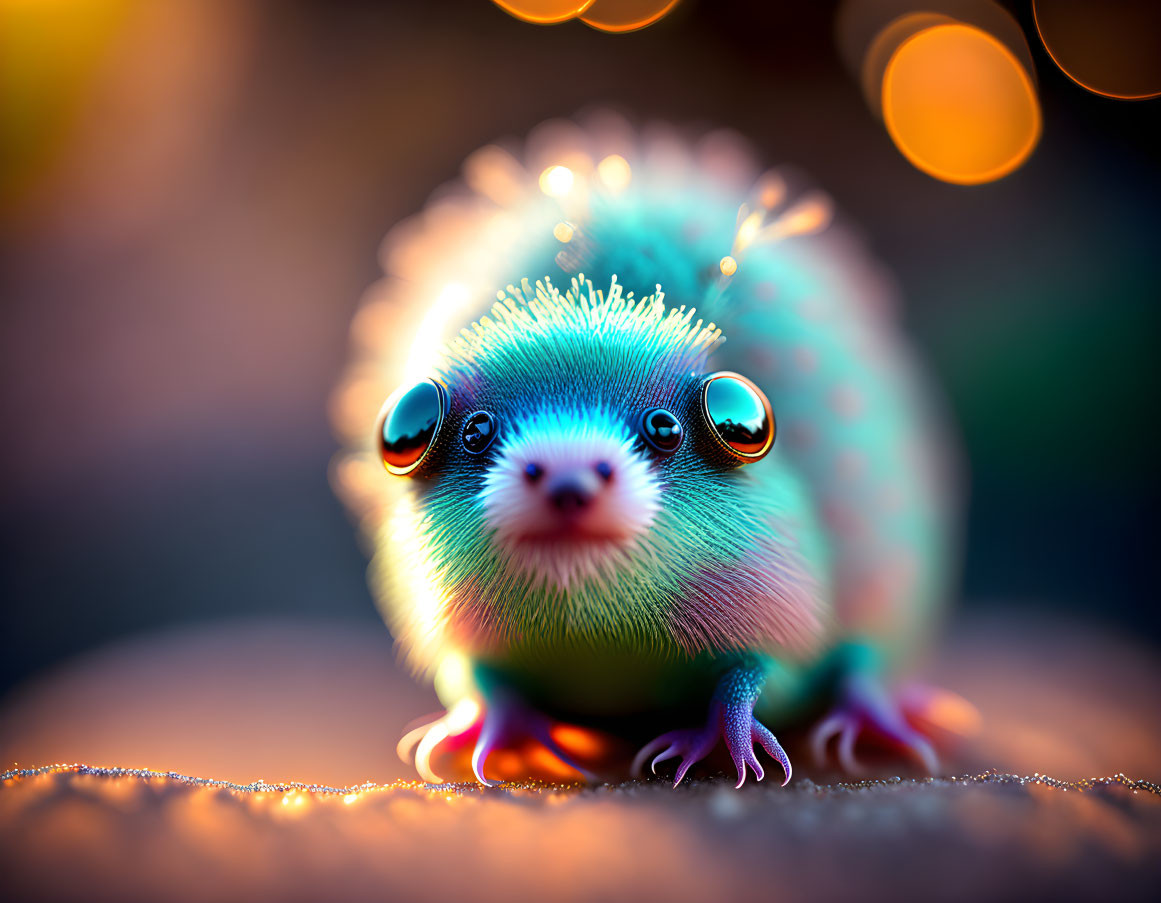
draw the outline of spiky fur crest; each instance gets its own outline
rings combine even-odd
[[[600,404],[602,395],[610,399],[623,399],[628,395],[663,400],[672,393],[673,381],[703,367],[707,356],[722,338],[715,324],[694,320],[695,310],[684,307],[666,309],[660,285],[653,294],[635,300],[633,292],[624,292],[613,274],[607,295],[580,274],[562,294],[547,277],[532,286],[528,280],[501,293],[490,314],[463,331],[450,345],[440,371],[443,378],[473,399],[482,400],[479,389],[484,386],[521,393],[534,384],[552,399],[573,398],[587,405]],[[591,374],[596,382],[579,383],[578,374]]]
[[[395,595],[410,599],[417,577],[438,588],[422,622],[403,623],[403,643],[412,650],[446,642],[475,654],[535,658],[575,646],[687,656],[708,652],[770,648],[793,654],[812,646],[820,627],[813,569],[796,537],[805,530],[801,489],[791,473],[758,481],[712,454],[713,445],[691,416],[707,353],[721,338],[717,329],[693,319],[693,310],[666,310],[660,293],[636,301],[613,281],[607,294],[578,278],[564,295],[547,281],[508,290],[491,312],[451,344],[439,373],[452,397],[449,432],[455,436],[464,415],[482,407],[495,412],[504,431],[520,435],[533,416],[590,417],[613,434],[627,437],[640,414],[649,407],[665,406],[687,422],[687,439],[676,454],[662,462],[636,450],[660,486],[660,506],[650,528],[603,567],[566,586],[531,579],[497,540],[485,514],[489,472],[503,462],[474,459],[450,441],[414,487],[414,498],[401,508],[379,558],[394,575]],[[752,467],[776,467],[770,460]]]

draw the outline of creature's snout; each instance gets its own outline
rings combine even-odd
[[[601,460],[595,462],[570,463],[554,467],[550,473],[544,464],[533,462],[525,467],[525,477],[533,487],[538,487],[545,503],[554,511],[566,519],[576,518],[598,505],[604,492],[609,488],[614,476],[613,466],[607,461]]]
[[[545,409],[513,427],[487,474],[481,496],[488,526],[494,530],[493,540],[519,567],[564,586],[601,572],[623,557],[650,527],[660,507],[660,484],[647,459],[634,450],[634,441],[622,415],[597,408],[579,413],[570,409]]]

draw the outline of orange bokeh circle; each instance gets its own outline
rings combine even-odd
[[[1017,169],[1033,151],[1041,133],[1041,113],[1035,90],[1027,71],[1005,45],[982,29],[959,23],[937,25],[912,35],[897,48],[885,68],[881,93],[884,122],[895,145],[914,166],[938,179],[957,184],[979,184],[999,179]]]
[[[1050,3],[1033,0],[1032,9],[1036,29],[1050,57],[1069,78],[1088,91],[1115,99],[1142,100],[1161,96],[1161,4],[1153,0],[1103,0],[1099,4],[1088,0],[1054,0]]]
[[[670,12],[680,0],[597,0],[579,19],[594,28],[608,32],[621,33],[642,29],[658,21]]]
[[[594,4],[594,0],[493,0],[493,2],[511,15],[525,21],[538,24],[554,24],[564,22],[579,16]]]

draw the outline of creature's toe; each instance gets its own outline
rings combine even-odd
[[[536,744],[567,768],[580,774],[585,781],[591,783],[597,782],[596,776],[585,768],[563,749],[553,736],[554,720],[511,699],[502,697],[488,707],[472,756],[472,771],[479,783],[488,787],[496,786],[499,782],[490,780],[485,773],[486,762],[490,753],[501,747],[516,747],[529,742]]]
[[[657,765],[676,757],[681,757],[675,775],[674,787],[679,785],[691,767],[706,756],[716,744],[718,737],[716,729],[712,730],[708,727],[702,730],[678,730],[663,734],[646,744],[635,757],[631,768],[633,776],[641,776],[645,763],[649,760],[652,773],[656,774]]]
[[[926,736],[910,724],[901,704],[876,687],[870,692],[865,691],[852,694],[845,699],[812,731],[810,739],[814,761],[821,768],[827,762],[827,750],[832,740],[836,740],[836,758],[843,771],[851,775],[861,775],[866,772],[856,755],[856,744],[865,733],[888,743],[911,757],[929,774],[935,774],[939,768],[939,759],[934,747]]]
[[[781,786],[786,786],[792,775],[792,766],[788,756],[771,731],[754,718],[752,725],[752,741],[761,745],[766,752],[780,764],[784,773],[784,779]],[[756,773],[759,781],[765,776],[759,768]]]
[[[485,774],[485,765],[488,757],[496,745],[494,739],[488,736],[486,731],[481,731],[472,753],[471,765],[474,776],[479,783],[486,787],[497,786],[498,782],[490,781]]]
[[[682,761],[675,773],[673,786],[676,788],[682,781],[692,766],[706,757],[716,744],[717,735],[703,735],[695,741],[691,748],[685,751]]]
[[[792,772],[792,768],[787,755],[771,731],[754,718],[748,710],[742,718],[741,713],[727,713],[724,718],[725,726],[724,737],[738,776],[736,788],[740,788],[745,782],[747,767],[752,770],[758,782],[764,779],[764,770],[757,757],[755,744],[759,745],[781,765],[784,773],[783,787],[789,782]]]
[[[673,745],[669,745],[666,749],[653,758],[650,764],[650,770],[655,776],[657,766],[659,763],[667,760],[678,754],[677,747]]]
[[[635,777],[642,777],[645,763],[649,760],[651,772],[656,775],[656,766],[678,754],[678,738],[685,731],[673,731],[661,735],[648,743],[639,750],[631,765],[631,774]]]
[[[738,776],[736,787],[741,788],[749,769],[760,782],[764,777],[764,769],[757,757],[756,746],[760,746],[782,766],[785,775],[783,786],[790,780],[791,766],[787,755],[769,729],[754,719],[748,709],[733,710],[727,707],[712,712],[704,728],[674,731],[661,735],[643,747],[635,757],[632,768],[634,776],[640,776],[647,761],[655,774],[657,765],[676,757],[681,757],[674,776],[674,787],[680,784],[692,766],[706,757],[720,739],[724,740]]]
[[[431,783],[474,778],[483,786],[492,787],[504,781],[530,777],[546,780],[574,780],[577,773],[585,781],[594,783],[599,779],[561,744],[577,747],[579,754],[596,758],[607,753],[607,738],[587,729],[560,723],[509,698],[501,698],[484,705],[472,699],[462,700],[446,713],[408,731],[398,744],[397,751],[404,761],[413,762],[422,779]],[[439,774],[432,768],[437,759],[450,769],[450,774]],[[494,752],[498,755],[490,767],[488,760]]]

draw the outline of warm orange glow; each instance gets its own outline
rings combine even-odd
[[[551,729],[550,736],[563,749],[567,752],[582,758],[595,758],[605,755],[608,751],[609,745],[606,739],[596,731],[573,725],[565,724],[557,724]]]
[[[723,275],[729,277],[736,273],[738,266],[736,259],[731,256],[724,256],[719,263],[719,269]]]
[[[862,60],[860,81],[866,98],[876,115],[881,116],[882,86],[886,67],[899,47],[908,39],[919,32],[940,24],[954,24],[956,20],[935,12],[924,11],[906,14],[892,21],[877,34],[868,46]]]
[[[553,230],[554,237],[559,241],[563,243],[568,243],[572,238],[574,233],[574,229],[572,225],[566,222],[558,222]]]
[[[594,0],[492,0],[499,6],[511,15],[524,21],[539,24],[554,24],[567,21],[578,16],[594,4]]]
[[[982,718],[978,709],[965,698],[951,691],[930,689],[924,694],[916,713],[918,717],[939,729],[961,737],[972,737],[978,735],[982,726]]]
[[[520,753],[512,749],[496,749],[489,754],[485,763],[485,769],[488,775],[503,781],[515,781],[527,776],[528,770]]]
[[[943,24],[922,31],[906,40],[894,53],[885,70],[882,91],[882,106],[886,127],[897,147],[916,167],[938,179],[958,184],[978,184],[1001,178],[1021,166],[1036,145],[1041,131],[1041,115],[1036,94],[1026,71],[1004,44],[978,28],[961,24]]]
[[[392,388],[375,375],[362,374],[350,377],[338,387],[329,401],[330,418],[337,431],[345,437],[362,437],[370,434],[374,427],[376,416]]]
[[[528,174],[521,163],[509,151],[494,145],[489,145],[473,153],[464,163],[464,178],[470,188],[502,207],[510,207],[524,195]]]
[[[766,173],[758,182],[758,195],[759,203],[768,211],[774,209],[785,199],[787,186],[784,179],[779,173],[773,171]]]
[[[1161,4],[1139,0],[1104,0],[1096,4],[1088,0],[1054,0],[1050,3],[1034,0],[1032,7],[1036,29],[1050,57],[1070,79],[1090,92],[1117,99],[1146,99],[1161,96]]]
[[[68,3],[22,2],[0,2],[0,136],[4,149],[4,166],[0,171],[0,205],[34,186],[30,184],[45,174],[67,149],[63,143],[102,74],[101,65],[133,10],[128,0],[78,0]]]
[[[521,780],[530,774],[539,775],[548,780],[574,781],[583,780],[583,776],[559,759],[547,748],[538,745],[528,747],[524,750],[523,759],[518,762],[515,771],[510,780]]]
[[[616,33],[621,33],[642,29],[658,21],[670,12],[680,0],[596,0],[579,19],[597,30]]]
[[[763,227],[756,237],[758,241],[765,242],[779,241],[790,237],[814,234],[820,232],[830,225],[833,217],[833,205],[830,197],[820,192],[812,192],[799,200],[792,206],[777,217],[774,221]]]

